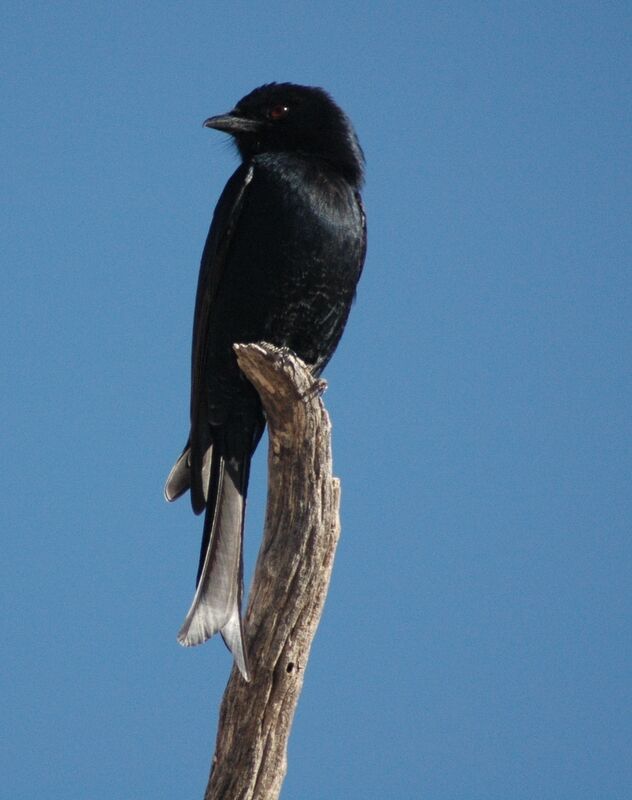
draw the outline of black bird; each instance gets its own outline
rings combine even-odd
[[[363,180],[363,154],[349,119],[323,89],[284,83],[272,83],[257,88],[237,103],[232,112],[207,119],[203,125],[232,135],[243,162],[229,180],[217,204],[202,257],[195,306],[192,354],[191,426],[188,442],[166,481],[165,496],[170,502],[189,490],[195,514],[206,510],[195,597],[177,639],[184,645],[200,644],[219,630],[245,679],[249,679],[241,619],[243,525],[250,461],[266,424],[258,394],[239,371],[232,344],[264,341],[293,350],[318,376],[333,354],[344,329],[365,259],[367,224],[359,191]]]

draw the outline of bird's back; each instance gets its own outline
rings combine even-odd
[[[257,156],[228,252],[209,321],[206,380],[212,406],[225,405],[227,412],[244,383],[237,371],[232,349],[232,343],[264,340],[276,345],[289,347],[319,373],[332,355],[344,328],[362,267],[365,244],[364,216],[359,198],[352,187],[319,159],[278,153]]]

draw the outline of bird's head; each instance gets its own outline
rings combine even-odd
[[[209,118],[204,122],[204,126],[226,132],[233,136],[242,158],[246,160],[260,153],[275,152],[287,152],[319,157],[328,162],[356,186],[362,183],[364,158],[355,132],[348,118],[325,91],[319,88],[285,83],[271,83],[257,88],[238,102],[234,109],[226,114]]]

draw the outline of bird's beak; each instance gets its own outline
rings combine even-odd
[[[211,117],[204,121],[203,126],[232,134],[253,132],[259,129],[260,125],[258,121],[238,116],[234,111],[226,114]]]

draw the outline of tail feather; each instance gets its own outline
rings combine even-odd
[[[210,444],[204,452],[200,469],[201,485],[201,499],[196,498],[198,493],[193,491],[192,484],[192,464],[191,447],[188,441],[184,451],[178,459],[170,472],[164,487],[164,495],[167,501],[172,502],[180,497],[188,490],[192,490],[192,502],[194,513],[199,514],[205,508],[208,500],[211,467],[213,452],[213,448]]]
[[[167,501],[171,502],[177,499],[181,496],[190,488],[191,482],[190,457],[190,447],[188,441],[185,449],[174,465],[170,472],[164,487],[164,494]]]
[[[249,681],[249,672],[244,644],[241,616],[242,580],[242,543],[245,503],[250,457],[225,459],[223,455],[209,453],[205,459],[205,467],[208,462],[205,484],[207,503],[196,593],[178,636],[180,643],[187,646],[200,644],[219,631],[223,637],[245,679]]]

